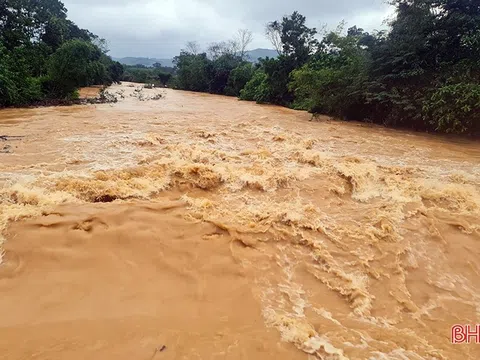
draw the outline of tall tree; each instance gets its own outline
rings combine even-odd
[[[78,87],[90,85],[104,78],[106,71],[105,67],[100,61],[102,54],[100,50],[92,44],[81,40],[72,40],[63,44],[51,57],[49,63],[49,74],[54,84],[53,91],[60,96],[65,96],[70,94]]]
[[[238,55],[240,56],[241,60],[245,60],[247,47],[249,46],[253,39],[252,32],[246,29],[239,29],[236,36],[235,41],[238,45],[239,51]]]
[[[191,54],[196,55],[200,52],[200,47],[197,41],[190,41],[186,43],[186,47],[185,51]]]
[[[281,35],[282,37],[282,26],[280,22],[278,21],[268,22],[265,28],[265,34],[266,38],[270,41],[275,50],[277,51],[278,55],[281,55],[283,51],[283,45]]]
[[[53,18],[62,19],[66,19],[66,9],[61,1],[55,0],[34,1],[28,0],[2,0],[0,3],[0,39],[8,51],[18,46],[38,41],[44,33],[47,24]]]
[[[295,11],[288,17],[283,18],[281,26],[281,41],[283,45],[283,54],[292,57],[299,66],[303,65],[308,59],[309,55],[317,50],[319,43],[315,36],[318,31],[314,28],[310,28],[305,25],[306,17]]]
[[[422,128],[428,128],[434,121],[425,118],[423,111],[425,103],[435,90],[450,82],[479,80],[480,24],[480,2],[472,0],[395,0],[391,2],[396,6],[397,17],[391,22],[391,31],[384,36],[380,36],[372,48],[373,65],[371,71],[370,100],[375,108],[375,116],[388,124],[399,124]]]

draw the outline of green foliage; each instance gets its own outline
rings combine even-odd
[[[226,90],[228,82],[230,78],[231,72],[236,68],[242,63],[240,56],[235,55],[227,53],[218,57],[210,62],[209,71],[208,78],[209,76],[209,92],[217,94],[225,94],[231,90]]]
[[[250,80],[254,73],[254,66],[250,63],[245,63],[238,66],[231,71],[228,80],[227,86],[225,90],[225,94],[231,96],[239,96],[241,91]]]
[[[173,68],[164,67],[157,63],[157,66],[151,67],[147,67],[143,65],[139,66],[138,65],[132,66],[125,66],[125,70],[121,77],[121,81],[138,82],[136,83],[154,84],[158,86],[163,86],[168,84],[171,82],[173,75]]]
[[[238,95],[241,89],[249,79],[247,66],[240,56],[233,53],[229,50],[223,52],[223,47],[217,44],[214,49],[215,53],[213,60],[208,58],[205,53],[199,54],[195,54],[184,51],[173,60],[176,68],[175,86],[180,89],[187,90],[208,92],[217,94]]]
[[[2,0],[0,4],[0,106],[24,105],[49,98],[74,96],[76,87],[93,84],[108,84],[119,81],[123,71],[123,65],[113,62],[96,44],[101,45],[105,42],[87,30],[81,29],[71,21],[66,18],[66,10],[62,2],[55,0],[36,1],[26,0]]]
[[[12,50],[16,47],[28,44],[34,39],[41,37],[47,23],[53,18],[62,19],[66,19],[66,10],[62,2],[55,0],[34,1],[28,0],[3,0],[0,4],[0,40],[8,50]]]
[[[290,75],[293,70],[295,70],[296,59],[291,56],[280,55],[277,59],[264,59],[261,63],[266,75],[265,85],[267,89],[263,89],[262,92],[265,97],[265,102],[289,106],[294,99],[294,95],[290,90],[288,85],[290,80]]]
[[[122,64],[116,61],[112,61],[110,57],[106,57],[105,61],[105,65],[107,70],[109,83],[119,83],[121,80],[124,72],[124,68]]]
[[[152,72],[147,69],[129,66],[126,66],[122,77],[122,81],[134,82],[143,83],[152,83],[154,78],[154,76]]]
[[[304,16],[295,11],[288,17],[284,16],[280,25],[281,29],[281,34],[280,38],[283,45],[283,55],[293,58],[296,67],[302,65],[307,62],[311,53],[315,51],[318,46],[318,40],[314,38],[317,33],[316,28],[309,28],[305,25],[306,19]]]
[[[368,79],[368,69],[369,59],[368,54],[361,45],[362,41],[369,34],[363,33],[363,29],[351,28],[346,37],[333,32],[327,35],[322,43],[322,49],[305,65],[299,69],[293,71],[291,78],[290,88],[295,94],[294,108],[303,109],[313,112],[318,112],[344,118],[354,118],[359,119],[366,114],[364,87]]]
[[[318,47],[318,42],[315,38],[316,29],[305,26],[306,18],[295,11],[292,15],[284,17],[281,22],[276,21],[267,25],[267,32],[271,33],[273,37],[278,38],[278,42],[282,49],[282,55],[275,59],[264,59],[260,62],[261,72],[254,74],[252,64],[245,64],[235,49],[235,44],[227,43],[216,43],[209,47],[211,59],[204,54],[196,54],[183,51],[175,60],[177,72],[176,81],[176,86],[181,89],[197,91],[206,91],[217,94],[238,95],[243,99],[254,99],[259,102],[289,105],[293,102],[293,93],[289,90],[290,73],[299,66],[305,64],[309,57]],[[248,87],[242,94],[241,90],[244,86]],[[253,88],[254,84],[259,88]]]
[[[274,103],[331,115],[342,118],[373,121],[381,124],[407,126],[412,128],[445,132],[468,133],[479,132],[480,104],[478,100],[478,92],[480,81],[480,2],[473,0],[391,0],[397,11],[396,16],[390,24],[390,31],[369,34],[356,27],[350,28],[344,36],[340,30],[326,35],[320,44],[314,38],[316,31],[305,26],[305,18],[296,12],[289,17],[268,24],[266,34],[280,53],[279,59],[266,59],[261,62],[261,70],[255,74],[240,93],[242,99]]]
[[[259,69],[255,71],[251,79],[247,83],[244,88],[240,92],[240,99],[243,100],[255,101],[261,103],[265,102],[265,100],[269,98],[268,89],[266,82],[267,76],[264,71]]]
[[[428,108],[433,100],[429,97],[453,80],[459,83],[464,81],[478,83],[480,79],[480,41],[480,2],[473,0],[429,0],[407,1],[396,0],[392,2],[397,7],[397,17],[392,21],[390,33],[377,37],[370,49],[373,61],[370,73],[370,80],[367,97],[373,111],[371,116],[374,121],[381,123],[406,126],[421,129],[428,129],[446,131],[474,131],[473,127],[462,130],[462,127],[447,128],[438,125],[437,121],[424,116],[423,109]],[[462,118],[462,113],[450,114],[455,118]],[[454,125],[451,121],[444,123]]]
[[[268,36],[281,55],[275,59],[268,58],[261,60],[260,64],[264,74],[264,79],[258,83],[258,89],[249,89],[243,98],[252,97],[257,101],[261,102],[278,104],[290,106],[294,99],[294,95],[289,86],[291,72],[306,63],[311,55],[318,47],[318,42],[314,37],[317,32],[315,28],[308,28],[305,24],[307,18],[295,11],[292,15],[283,17],[281,22],[275,21],[268,24],[266,31]]]
[[[0,43],[0,106],[7,106],[24,104],[42,99],[41,86],[39,80],[29,76],[28,67],[25,62],[21,61],[7,52],[5,48]]]
[[[182,51],[179,56],[175,57],[174,61],[177,71],[175,82],[175,86],[180,89],[193,91],[208,92],[210,88],[210,82],[209,75],[211,71],[211,62],[205,53],[197,55]]]
[[[79,87],[91,85],[103,80],[106,76],[106,72],[105,65],[100,62],[102,52],[92,44],[81,40],[72,40],[63,44],[49,59],[49,78],[54,82],[53,94],[63,97],[70,94]]]
[[[167,85],[170,81],[172,78],[172,74],[167,72],[161,71],[160,70],[157,74],[157,77],[161,84],[163,85]]]
[[[431,96],[426,100],[423,108],[424,118],[428,123],[434,126],[437,131],[458,133],[469,132],[480,132],[480,83],[457,83],[443,86],[435,90]]]
[[[58,0],[1,0],[0,5],[0,106],[22,105],[53,97],[69,98],[76,97],[76,88],[93,84],[109,84],[122,80],[163,85],[170,83],[179,89],[237,96],[244,100],[278,104],[349,119],[368,120],[381,124],[402,126],[426,130],[461,133],[480,133],[480,2],[476,0],[389,0],[396,9],[389,31],[370,34],[355,26],[344,33],[340,30],[325,35],[320,43],[316,38],[317,30],[307,26],[305,17],[297,12],[267,24],[266,33],[279,55],[276,59],[262,58],[256,66],[244,61],[245,43],[241,46],[234,41],[214,43],[208,49],[208,56],[191,43],[188,51],[182,51],[175,59],[175,69],[164,67],[157,62],[153,67],[139,66],[124,67],[106,55],[108,51],[105,41],[67,19],[65,6]]]

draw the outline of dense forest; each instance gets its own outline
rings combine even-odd
[[[460,133],[480,133],[480,0],[390,0],[396,9],[394,18],[389,21],[389,30],[369,33],[355,26],[345,30],[341,25],[335,31],[320,33],[306,25],[306,18],[297,12],[266,24],[265,33],[279,57],[261,59],[256,63],[250,62],[246,51],[253,37],[249,31],[241,29],[233,40],[211,44],[206,51],[201,51],[197,43],[191,41],[174,60],[175,69],[165,67],[158,63],[149,68],[143,65],[123,66],[109,57],[105,41],[87,30],[80,28],[67,18],[67,11],[61,1],[0,0],[0,106],[13,106],[47,102],[56,99],[75,99],[79,87],[95,84],[107,85],[122,80],[172,86],[179,89],[236,96],[241,99],[281,105],[337,117],[428,131]]]
[[[78,96],[77,91],[79,87],[95,84],[109,84],[119,81],[123,73],[123,65],[112,60],[107,54],[106,41],[86,30],[80,28],[67,18],[67,10],[59,0],[32,1],[28,0],[1,0],[0,5],[0,106],[13,106],[44,102],[49,103],[53,100],[73,99]]]
[[[175,86],[181,89],[237,96],[244,100],[252,100],[262,103],[272,103],[334,116],[339,118],[361,120],[380,124],[413,128],[420,130],[460,133],[480,133],[480,0],[391,0],[396,9],[395,17],[390,22],[388,31],[369,33],[355,26],[343,31],[342,27],[332,32],[318,35],[316,29],[307,27],[306,18],[297,12],[267,24],[265,34],[280,55],[276,58],[265,58],[255,66],[243,58],[244,38],[213,44],[204,52],[199,52],[195,43],[191,43],[175,58],[176,70]]]

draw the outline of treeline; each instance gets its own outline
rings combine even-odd
[[[36,1],[24,0],[1,0],[0,5],[0,106],[9,106],[24,105],[54,99],[72,99],[78,96],[76,90],[80,87],[95,84],[109,84],[120,81],[123,74],[123,66],[109,57],[105,41],[87,30],[81,29],[67,18],[67,11],[63,4],[57,0]]]
[[[237,96],[241,99],[282,105],[343,118],[430,131],[461,133],[480,133],[480,2],[476,0],[391,0],[396,9],[395,18],[390,21],[390,29],[372,34],[354,26],[345,33],[340,29],[326,34],[318,41],[316,29],[307,27],[305,17],[297,12],[266,25],[266,34],[280,55],[274,59],[263,59],[255,66],[244,60],[241,40],[215,44],[202,54],[193,42],[175,58],[176,70],[175,86],[181,89]]]
[[[247,60],[246,49],[252,40],[252,34],[247,30],[239,30],[236,38],[226,42],[222,42],[211,44],[205,53],[200,52],[197,42],[189,42],[186,49],[181,51],[180,55],[175,57],[174,61],[176,72],[173,84],[177,88],[185,90],[204,92],[234,96],[239,96],[241,91],[252,77],[254,72],[254,66]]]
[[[174,71],[173,67],[164,67],[159,63],[155,63],[152,67],[148,67],[144,65],[140,64],[131,66],[124,65],[124,72],[121,78],[122,81],[142,83],[154,84],[158,86],[164,86],[170,83],[172,79]]]

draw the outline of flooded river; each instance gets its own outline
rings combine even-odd
[[[0,110],[0,149],[0,226],[4,250],[0,274],[0,352],[5,359],[109,359],[121,360],[200,359],[360,359],[480,359],[480,344],[451,344],[451,326],[480,324],[480,144],[474,141],[386,129],[366,124],[338,122],[325,118],[310,122],[309,114],[273,106],[262,106],[226,97],[159,89],[137,91],[126,83],[109,89],[121,97],[116,104]],[[160,100],[150,99],[156,94],[164,95]]]

